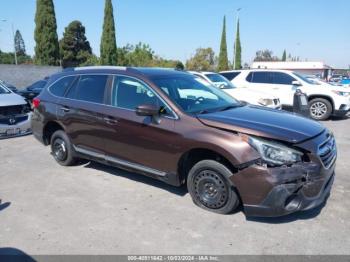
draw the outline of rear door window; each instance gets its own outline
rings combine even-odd
[[[108,79],[108,75],[82,75],[78,81],[72,86],[68,92],[66,97],[72,99],[101,104],[105,104],[105,97],[106,87]]]
[[[249,82],[256,83],[272,84],[273,82],[272,73],[270,72],[253,72],[250,74],[252,74],[251,78]]]
[[[49,91],[56,96],[61,97],[63,97],[66,91],[72,84],[76,78],[76,76],[66,76],[68,77],[64,77],[59,80],[52,85],[50,86]]]

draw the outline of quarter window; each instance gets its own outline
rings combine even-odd
[[[49,89],[51,93],[59,97],[65,96],[64,95],[66,91],[71,85],[76,78],[76,76],[68,76],[59,80],[55,83],[52,85],[51,85]]]
[[[72,86],[67,94],[67,98],[75,99],[95,103],[104,104],[105,91],[108,78],[108,75],[84,75],[80,77],[79,82]]]

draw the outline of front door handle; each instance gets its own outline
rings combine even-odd
[[[110,125],[117,125],[118,124],[118,120],[115,119],[110,117],[105,117],[103,118],[106,123]]]
[[[69,112],[70,110],[70,108],[63,106],[65,107],[61,107],[60,109],[65,112]]]

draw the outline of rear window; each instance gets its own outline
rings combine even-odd
[[[68,76],[59,80],[52,85],[51,85],[49,89],[51,93],[59,97],[63,97],[66,91],[71,85],[76,77],[77,76]]]
[[[96,103],[103,104],[104,102],[105,91],[108,78],[108,75],[83,75],[76,84],[72,86],[67,94],[67,98]]]
[[[220,75],[224,76],[226,78],[230,81],[237,77],[241,72],[223,72],[225,73],[220,73]]]

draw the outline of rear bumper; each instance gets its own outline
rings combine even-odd
[[[0,124],[0,139],[4,139],[7,138],[20,136],[27,135],[32,133],[31,126],[31,113],[29,113],[28,115],[27,113],[27,118],[23,121],[21,121],[15,124]]]

